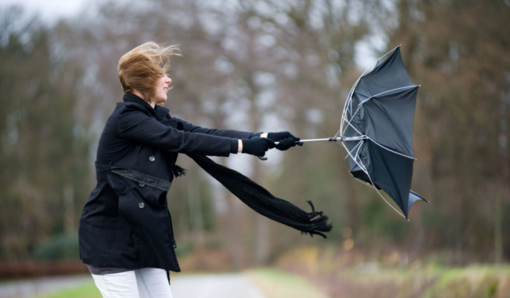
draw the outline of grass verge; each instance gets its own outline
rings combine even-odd
[[[102,296],[97,288],[94,283],[91,283],[81,286],[60,291],[40,297],[41,298],[97,298],[101,298]]]

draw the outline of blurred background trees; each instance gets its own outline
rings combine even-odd
[[[52,33],[35,19],[27,16],[18,7],[1,11],[0,52],[0,90],[2,90],[0,116],[0,136],[2,141],[0,160],[0,197],[3,205],[0,218],[0,252],[2,259],[15,260],[30,258],[37,245],[53,235],[76,231],[78,215],[77,211],[87,197],[86,193],[90,187],[90,141],[87,130],[75,117],[75,97],[76,87],[83,76],[80,66],[68,63],[63,53],[59,53],[52,45]]]
[[[502,0],[481,1],[367,0],[276,1],[270,0],[210,1],[152,0],[148,1],[99,1],[88,7],[79,17],[64,19],[51,26],[25,14],[20,7],[2,8],[0,15],[0,86],[1,94],[0,125],[0,261],[44,258],[45,251],[55,252],[57,245],[69,246],[76,232],[79,213],[94,185],[93,164],[98,137],[107,118],[123,95],[116,73],[118,58],[132,48],[147,41],[179,45],[184,57],[174,58],[171,73],[174,87],[165,106],[176,116],[201,126],[256,131],[289,130],[302,138],[330,137],[336,134],[344,101],[350,88],[370,61],[401,43],[405,64],[414,82],[420,85],[414,132],[416,162],[413,189],[431,201],[430,205],[418,204],[411,211],[409,223],[399,217],[370,189],[354,181],[348,173],[342,148],[332,143],[312,143],[284,152],[270,152],[267,163],[246,155],[217,160],[250,176],[278,196],[308,210],[307,200],[312,200],[318,210],[324,210],[335,227],[327,240],[304,237],[298,232],[260,217],[214,182],[184,155],[177,163],[190,170],[188,175],[176,181],[168,196],[180,254],[201,249],[226,250],[234,267],[270,261],[289,248],[302,244],[334,244],[339,250],[356,250],[375,253],[394,248],[411,257],[434,254],[443,255],[448,262],[503,261],[510,257],[510,239],[506,238],[510,224],[508,123],[510,115],[510,35],[504,31],[510,15],[510,2]]]

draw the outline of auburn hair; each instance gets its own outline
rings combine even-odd
[[[119,78],[124,91],[132,93],[135,90],[140,93],[145,101],[150,102],[155,93],[155,84],[156,80],[164,76],[170,69],[170,56],[174,55],[181,56],[180,51],[176,46],[172,45],[167,47],[161,46],[154,42],[148,42],[136,47],[122,56],[119,61],[117,69]]]

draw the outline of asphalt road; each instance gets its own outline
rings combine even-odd
[[[171,277],[171,289],[173,294],[173,298],[257,298],[267,298],[248,278],[241,274],[235,273],[231,274],[206,274]]]
[[[212,274],[182,275],[178,274],[171,277],[171,288],[174,298],[267,298],[248,278],[239,273],[233,273],[231,274]],[[89,275],[79,275],[81,276],[63,277],[52,277],[22,280],[13,282],[8,282],[0,283],[0,298],[29,298],[46,293],[54,292],[63,289],[73,287],[92,282],[92,277]]]
[[[4,282],[0,283],[0,298],[25,298],[32,297],[46,293],[52,292],[67,288],[76,287],[92,281],[92,277],[89,275],[80,275],[78,276],[45,277],[38,278]]]

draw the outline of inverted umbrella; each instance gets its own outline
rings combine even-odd
[[[341,118],[340,129],[336,135],[331,138],[302,140],[302,142],[319,141],[334,141],[339,143],[346,149],[349,162],[349,169],[352,176],[373,186],[381,197],[394,209],[399,213],[393,206],[386,201],[380,192],[381,189],[389,195],[403,212],[403,216],[407,219],[410,209],[414,202],[421,200],[429,202],[410,189],[414,162],[412,138],[412,134],[417,92],[419,86],[412,83],[403,64],[400,52],[400,45],[377,60],[374,66],[361,75],[352,88],[345,103]]]

